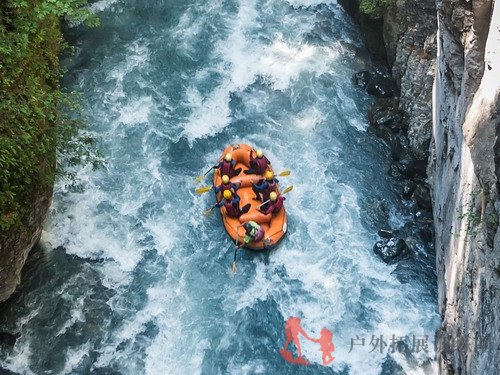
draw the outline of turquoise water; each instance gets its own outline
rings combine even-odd
[[[82,92],[85,110],[107,164],[96,172],[87,167],[76,169],[80,188],[69,187],[64,179],[57,182],[52,209],[43,236],[46,247],[31,254],[19,292],[2,309],[0,328],[22,333],[14,347],[0,353],[1,366],[13,372],[39,374],[333,374],[397,374],[401,366],[408,374],[432,374],[433,336],[438,325],[434,276],[411,277],[403,284],[395,274],[395,267],[384,264],[371,251],[379,227],[400,227],[412,219],[409,203],[400,201],[397,184],[388,177],[389,151],[367,131],[366,112],[372,99],[351,84],[350,76],[370,63],[355,26],[336,3],[309,0],[173,1],[102,0],[91,5],[102,21],[97,29],[70,28],[66,34],[77,50],[63,81],[64,87]],[[263,149],[277,170],[292,169],[292,176],[282,178],[282,186],[294,185],[286,200],[290,231],[277,249],[269,253],[240,252],[236,275],[229,270],[234,248],[226,235],[216,212],[207,219],[201,213],[215,201],[212,195],[195,196],[193,178],[207,170],[228,143],[246,142]],[[286,363],[277,352],[284,344],[284,321],[290,316],[302,317],[302,328],[317,338],[323,326],[333,331],[336,360],[325,368],[316,344],[303,341],[303,352],[313,365],[303,368]],[[379,337],[429,335],[429,353],[393,353],[388,361],[388,349],[371,351],[370,340]],[[435,266],[433,257],[416,255],[410,268],[424,276]],[[366,345],[349,348],[355,336],[366,337]]]

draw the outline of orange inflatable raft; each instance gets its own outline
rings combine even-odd
[[[246,144],[239,144],[227,146],[218,160],[221,160],[227,153],[231,153],[232,157],[235,162],[235,169],[242,168],[242,170],[238,176],[231,178],[231,182],[237,183],[241,182],[241,187],[236,191],[240,198],[240,207],[244,207],[247,203],[251,205],[250,210],[238,218],[233,218],[228,216],[223,205],[220,209],[223,224],[228,235],[232,238],[235,243],[242,243],[245,235],[245,231],[242,224],[249,221],[253,221],[261,225],[265,232],[263,240],[257,242],[253,241],[249,242],[245,247],[254,250],[260,250],[272,248],[278,244],[283,238],[287,230],[287,218],[284,206],[278,214],[271,214],[265,215],[256,208],[264,202],[253,200],[254,194],[252,190],[252,182],[257,183],[264,176],[252,174],[247,175],[242,172],[250,168],[250,150],[255,156],[255,150],[250,146]],[[219,170],[215,170],[213,178],[213,185],[218,186],[223,182]],[[220,192],[216,198],[219,202],[222,198]]]

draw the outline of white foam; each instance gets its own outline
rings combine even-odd
[[[153,107],[153,100],[151,96],[146,96],[130,102],[124,107],[120,109],[119,122],[127,125],[131,125],[145,123],[149,122],[149,116],[151,111]]]
[[[112,5],[116,3],[117,3],[118,0],[101,0],[94,3],[89,6],[89,10],[94,13],[102,12],[103,11],[110,7]]]

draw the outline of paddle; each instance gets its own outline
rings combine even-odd
[[[238,225],[237,228],[237,238],[235,244],[235,249],[233,261],[231,265],[231,268],[234,274],[237,270],[236,263],[237,252],[238,248],[239,236],[238,229],[243,225]]]
[[[277,175],[279,176],[288,176],[292,173],[291,172],[290,170],[286,170],[282,171],[282,172]]]
[[[290,186],[289,186],[282,191],[280,195],[283,195],[291,191],[292,189],[293,191],[293,185],[292,185]],[[269,198],[268,200],[267,200],[258,206],[257,209],[258,209],[262,206],[271,201],[270,200]]]
[[[218,202],[215,204],[209,209],[205,211],[204,211],[203,215],[207,217],[210,216],[210,215],[212,211],[217,205],[220,202]]]
[[[217,164],[213,166],[202,175],[199,176],[195,178],[195,183],[199,183],[211,170],[217,166]]]
[[[205,193],[211,190],[211,187],[209,186],[205,186],[203,187],[197,188],[195,191],[196,194],[200,195]]]

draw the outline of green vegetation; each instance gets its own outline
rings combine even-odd
[[[383,11],[394,4],[396,0],[361,0],[359,7],[360,11],[365,14],[370,15],[382,16]]]
[[[81,135],[81,121],[72,119],[71,111],[76,108],[71,94],[63,93],[59,85],[60,74],[59,55],[66,47],[60,31],[60,23],[63,18],[69,22],[84,22],[94,26],[98,20],[85,8],[86,0],[1,0],[0,5],[0,231],[5,231],[14,226],[22,228],[26,226],[31,207],[36,197],[51,190],[56,172],[56,150],[69,156],[69,162],[76,162],[89,155],[87,144],[90,138]]]

